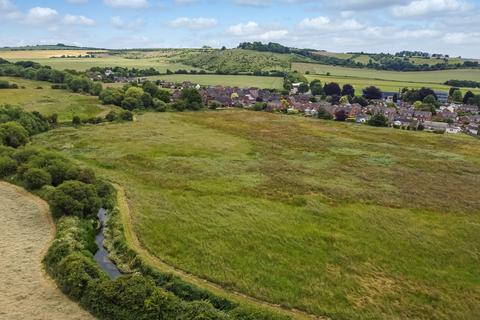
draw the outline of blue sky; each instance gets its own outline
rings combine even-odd
[[[311,0],[91,0],[0,0],[0,23],[2,30],[0,37],[0,46],[14,46],[18,45],[62,43],[111,48],[166,47],[200,47],[204,45],[234,47],[243,41],[278,42],[289,46],[313,48],[339,52],[356,51],[379,52],[395,52],[401,50],[417,50],[480,58],[480,0],[339,0],[333,1]]]

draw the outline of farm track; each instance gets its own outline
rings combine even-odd
[[[142,245],[139,239],[133,229],[133,225],[130,208],[125,190],[120,186],[116,184],[118,198],[118,202],[125,234],[128,245],[142,257],[148,263],[155,268],[163,272],[171,273],[179,277],[188,282],[210,291],[216,294],[238,302],[247,304],[283,314],[301,320],[314,319],[325,320],[330,318],[315,315],[298,309],[291,308],[259,299],[231,289],[223,287],[222,285],[194,275],[167,263],[149,253]]]
[[[20,188],[4,182],[0,182],[0,312],[0,319],[17,320],[91,320],[96,319],[65,296],[61,292],[43,270],[41,261],[48,247],[53,239],[55,228],[49,212],[48,206],[44,201]]]

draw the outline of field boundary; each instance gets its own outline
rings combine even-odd
[[[291,316],[295,319],[303,320],[312,319],[326,320],[331,318],[322,316],[318,316],[299,309],[291,308],[259,299],[231,289],[226,288],[217,283],[211,281],[195,275],[165,262],[159,258],[154,256],[146,249],[142,246],[141,242],[133,229],[133,224],[128,197],[123,187],[115,183],[113,184],[117,191],[117,202],[127,244],[131,248],[149,264],[154,268],[160,271],[170,273],[181,278],[183,280],[213,292],[216,294],[229,298],[238,302],[245,303],[266,309],[286,315]]]

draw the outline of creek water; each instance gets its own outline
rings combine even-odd
[[[100,266],[108,275],[111,279],[115,279],[121,276],[122,274],[117,267],[109,257],[108,252],[104,246],[104,242],[105,238],[103,233],[105,224],[107,219],[107,211],[101,207],[97,215],[100,221],[101,227],[97,235],[95,240],[98,247],[98,251],[96,253],[94,257],[95,260]]]

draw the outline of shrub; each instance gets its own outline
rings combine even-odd
[[[64,182],[64,181],[69,180],[69,176],[68,173],[72,166],[67,162],[61,159],[56,159],[58,160],[54,160],[45,168],[47,172],[51,175],[52,180],[52,184],[53,186],[57,186]]]
[[[50,206],[55,217],[60,217],[66,215],[72,215],[86,218],[91,217],[95,217],[100,207],[100,199],[98,198],[95,186],[78,181],[66,181],[56,188],[52,193],[49,199]]]
[[[214,110],[218,109],[218,108],[222,107],[221,103],[217,101],[214,100],[209,102],[209,109]]]
[[[75,252],[67,256],[60,261],[56,270],[57,272],[56,277],[57,283],[62,291],[75,299],[80,300],[84,295],[89,282],[95,279],[102,279],[102,276],[105,277],[97,264],[91,259],[77,252]]]
[[[120,113],[120,118],[125,121],[133,121],[134,116],[132,112],[128,111],[124,111]]]
[[[106,115],[105,119],[110,122],[113,122],[119,119],[119,117],[117,113],[113,111],[111,111]]]
[[[153,100],[153,109],[158,112],[165,112],[167,109],[167,104],[163,101],[159,99],[155,98]]]
[[[73,126],[77,126],[81,125],[82,122],[80,117],[78,116],[73,116],[72,120],[72,124]]]
[[[13,159],[7,156],[0,156],[0,178],[3,178],[15,173],[17,169],[18,163]]]
[[[16,122],[8,122],[0,125],[0,139],[4,145],[16,148],[26,144],[28,141],[28,133],[23,126]]]
[[[370,126],[382,127],[386,127],[389,125],[389,121],[387,117],[383,114],[381,113],[377,113],[373,115],[367,122]]]
[[[41,169],[35,168],[30,168],[24,173],[23,178],[24,176],[25,183],[28,189],[39,189],[44,186],[46,185],[50,185],[52,181],[52,178],[50,174],[46,171]]]

